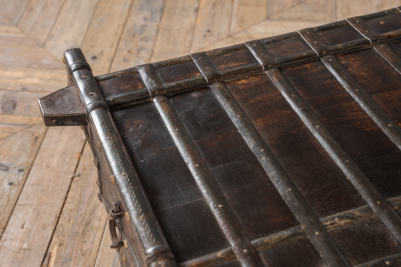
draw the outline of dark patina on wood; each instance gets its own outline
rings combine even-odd
[[[108,212],[112,247],[118,251],[122,266],[337,266],[398,266],[401,261],[400,177],[401,173],[401,12],[399,8],[389,10],[278,36],[136,67],[95,78],[80,49],[68,49],[64,55],[70,85],[39,100],[45,124],[49,126],[81,126],[90,144],[98,171],[99,198]]]

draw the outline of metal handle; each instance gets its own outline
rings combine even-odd
[[[113,249],[116,249],[121,248],[124,244],[123,242],[118,240],[117,234],[116,231],[116,227],[115,220],[121,217],[122,216],[122,212],[119,203],[115,202],[114,204],[113,202],[113,208],[108,211],[109,215],[109,225],[110,235],[112,240],[112,244],[109,246]]]

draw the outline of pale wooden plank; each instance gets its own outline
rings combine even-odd
[[[111,72],[112,72],[128,68],[142,64],[151,62],[152,55],[164,8],[165,0],[135,0],[130,11],[127,22],[120,40],[118,48],[112,64]]]
[[[17,24],[21,18],[29,2],[29,0],[0,0],[0,16],[7,19],[8,20],[13,24]]]
[[[338,20],[342,20],[351,17],[363,15],[371,13],[373,13],[372,2],[372,0],[351,0],[353,1],[345,0],[337,0],[337,18]]]
[[[157,38],[151,62],[164,60],[186,55],[190,53],[191,45],[196,19],[199,2],[198,0],[188,0],[184,1],[174,0],[167,0],[165,6],[159,32]]]
[[[35,116],[40,117],[41,115],[38,103],[38,99],[48,94],[43,92],[39,93],[35,92],[25,92],[23,93],[14,91],[0,90],[0,114],[8,115],[29,116]]]
[[[24,47],[29,47],[36,46],[35,42],[34,42],[24,33],[14,25],[0,25],[0,46],[3,47],[17,47],[15,46]]]
[[[376,12],[385,10],[393,8],[399,6],[401,6],[401,0],[371,0],[372,2],[372,8],[373,12]]]
[[[48,245],[56,224],[62,207],[77,164],[77,155],[80,155],[84,142],[84,136],[79,127],[55,127],[49,129],[36,157],[34,164],[0,241],[0,257],[3,266],[40,266],[44,258]]]
[[[115,250],[110,248],[111,242],[111,237],[110,235],[108,223],[106,223],[106,225],[104,229],[104,232],[100,248],[99,247],[98,255],[96,260],[95,267],[109,267],[113,265],[115,261]]]
[[[31,47],[24,47],[4,46],[0,48],[0,67],[5,68],[15,67],[22,68],[32,68],[55,69],[64,69],[65,67],[60,60],[55,59],[49,52],[42,48],[33,46]]]
[[[200,49],[197,51],[205,51],[217,48],[230,46],[233,45],[243,43],[247,41],[257,39],[261,39],[282,34],[299,30],[304,28],[317,26],[329,23],[331,21],[304,21],[282,20],[265,20],[245,30],[232,35],[227,38]]]
[[[38,150],[46,131],[46,127],[40,123],[36,125],[32,125],[26,129],[8,137],[0,140],[0,219],[0,238],[17,201]],[[0,122],[5,120],[0,116]]]
[[[113,259],[113,262],[111,266],[112,267],[119,267],[121,266],[118,255],[116,252]]]
[[[0,68],[0,88],[2,89],[16,91],[46,92],[50,93],[67,86],[67,76],[65,70],[34,69],[16,68],[9,69],[7,68]]]
[[[38,124],[41,123],[42,125],[43,120],[39,117],[24,116],[4,115],[0,115],[0,140],[1,140],[22,131],[33,126],[34,124]]]
[[[88,62],[91,66],[94,75],[99,75],[108,73],[123,29],[129,12],[132,0],[100,0],[97,8],[89,27],[81,48]]]
[[[269,14],[269,19],[277,19],[282,20],[280,19],[291,20],[328,20],[332,21],[336,20],[336,4],[334,0],[307,0],[305,1],[301,1],[298,3],[294,3],[292,0],[292,5],[284,10],[280,10],[282,11],[274,14]]]
[[[266,19],[267,13],[267,8],[268,0],[234,0],[233,9],[233,13],[231,23],[231,28],[230,33],[232,34],[244,30],[249,27],[262,21]]]
[[[199,7],[199,10],[195,28],[191,51],[195,51],[202,47],[215,43],[219,40],[224,39],[229,36],[230,30],[230,23],[232,11],[233,4],[233,0],[201,0]]]
[[[66,1],[48,38],[44,46],[57,58],[62,58],[64,51],[71,48],[80,47],[90,22],[96,9],[99,0],[86,0],[82,1],[70,0],[66,0]]]
[[[272,17],[284,12],[284,11],[289,9],[303,2],[303,0],[269,0],[267,7],[267,14],[266,18],[272,18]]]
[[[107,213],[103,205],[98,199],[97,195],[99,190],[96,184],[97,176],[97,170],[93,163],[93,156],[88,143],[84,149],[79,165],[76,172],[78,176],[74,177],[58,223],[48,251],[49,261],[48,267],[59,266],[94,266],[107,218]]]
[[[47,39],[50,32],[56,20],[60,10],[63,6],[64,0],[31,0],[28,5],[19,23],[18,22],[18,27],[24,32],[33,40],[39,45],[43,45]]]

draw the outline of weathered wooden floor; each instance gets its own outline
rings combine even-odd
[[[96,174],[91,153],[85,143],[84,135],[79,127],[46,129],[41,121],[37,99],[66,86],[66,77],[64,66],[61,62],[62,53],[66,48],[81,47],[96,75],[188,54],[192,52],[226,46],[254,39],[276,35],[312,26],[324,24],[349,17],[378,11],[401,5],[401,0],[76,0],[0,0],[0,239],[0,266],[112,266],[114,252],[109,247],[111,241],[108,233],[106,212],[97,198]]]

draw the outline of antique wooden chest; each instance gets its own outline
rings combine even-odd
[[[90,144],[98,171],[99,198],[108,212],[112,248],[117,249],[122,266],[182,267],[219,266],[309,266],[401,266],[401,129],[401,13],[398,8],[287,34],[141,66],[105,75],[94,77],[80,49],[66,50],[63,59],[67,67],[69,86],[38,100],[46,126],[81,126]]]

